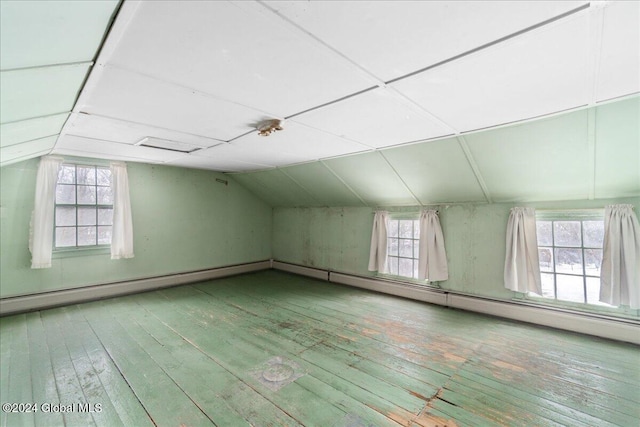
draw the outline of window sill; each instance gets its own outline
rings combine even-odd
[[[59,259],[89,256],[111,255],[111,249],[109,245],[108,245],[94,247],[80,248],[58,249],[53,251],[52,255],[52,259]]]

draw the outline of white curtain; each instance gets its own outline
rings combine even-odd
[[[424,280],[427,279],[432,282],[446,280],[448,279],[448,267],[443,234],[438,215],[436,210],[423,210],[420,216],[420,233],[418,273],[418,279]]]
[[[508,221],[506,243],[506,253],[504,273],[504,283],[506,288],[521,293],[533,292],[542,295],[537,242],[535,208],[527,208],[517,207],[511,209],[510,216]]]
[[[601,266],[600,301],[615,306],[626,305],[634,309],[640,309],[640,226],[631,204],[605,206],[603,257]]]
[[[55,196],[58,176],[58,169],[63,160],[62,158],[47,156],[41,158],[37,172],[34,210],[32,214],[30,228],[29,248],[32,254],[32,269],[47,268],[51,268],[51,263],[53,244]]]
[[[121,162],[111,162],[110,167],[112,174],[112,183],[114,202],[112,237],[111,248],[111,259],[134,258],[133,245],[133,234],[131,208],[129,193],[129,185],[126,164]]]
[[[375,213],[372,231],[368,271],[377,271],[381,273],[388,273],[387,250],[387,233],[389,217],[387,211],[376,211]]]

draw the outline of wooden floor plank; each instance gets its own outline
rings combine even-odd
[[[344,411],[349,411],[364,420],[371,419],[375,425],[379,425],[383,422],[389,422],[382,419],[377,411],[373,411],[361,403],[344,394],[337,388],[333,388],[331,384],[337,381],[345,382],[344,373],[339,376],[316,369],[323,367],[308,365],[305,360],[298,357],[299,353],[305,349],[289,340],[284,339],[272,334],[266,334],[258,328],[251,329],[247,323],[251,320],[246,318],[242,329],[251,334],[251,339],[247,340],[232,333],[238,330],[236,326],[230,325],[229,332],[225,332],[225,328],[219,324],[214,328],[216,335],[223,336],[227,335],[233,346],[241,347],[244,355],[254,352],[259,355],[276,347],[279,351],[278,355],[284,355],[304,367],[310,373],[296,381],[291,387],[300,386],[310,392],[307,404],[314,403],[319,398],[314,396],[320,395],[320,399],[329,402],[334,402],[334,406]],[[207,311],[211,308],[209,303],[199,298],[187,304],[188,310],[186,314],[202,319],[214,316],[212,312]],[[255,364],[265,360],[265,355],[255,359]],[[216,307],[213,312],[220,313],[225,307]],[[344,402],[352,400],[352,404],[346,406]],[[302,417],[302,419],[313,419],[315,417]],[[182,288],[179,292],[188,292]],[[167,297],[166,292],[161,292]],[[271,352],[271,356],[277,355]]]
[[[110,402],[110,407],[106,410],[115,412],[124,425],[147,426],[152,426],[153,423],[124,378],[81,313],[78,305],[62,309],[68,324],[72,324],[74,333],[81,342],[88,357],[106,393],[106,397]]]
[[[14,319],[8,320],[6,326],[11,340],[9,344],[10,351],[7,394],[2,396],[2,403],[8,402],[20,404],[22,403],[29,404],[34,402],[31,383],[31,372],[29,362],[29,354],[28,335],[25,315],[19,315]],[[35,423],[35,413],[32,409],[27,412],[8,412],[6,418],[7,425],[16,426],[33,426]]]
[[[34,403],[61,403],[58,393],[54,374],[42,320],[39,312],[27,313],[25,319],[28,330],[28,338],[31,376],[32,380],[33,400]],[[63,425],[63,415],[58,412],[44,412],[42,406],[38,412],[35,413],[35,421],[36,425]]]
[[[154,317],[141,310],[139,305],[132,301],[110,311],[123,319],[128,319],[129,331],[147,352],[198,405],[218,425],[299,425],[299,423],[245,384],[238,378],[194,347],[185,342],[181,337],[161,323]]]
[[[419,427],[450,426],[639,426],[640,418],[640,347],[446,308],[274,271],[267,271],[0,319],[0,394],[15,399],[50,400],[61,403],[101,401],[105,410],[98,414],[59,413],[49,417],[0,414],[0,425],[167,425],[412,426]],[[304,375],[276,391],[261,380],[261,370],[274,355],[287,359]]]
[[[144,406],[153,421],[157,426],[194,425],[215,425],[211,421],[156,364],[119,324],[111,321],[108,311],[103,308],[98,310],[94,304],[92,309],[81,307],[82,312],[94,331],[99,334],[100,341],[125,377],[137,398]]]

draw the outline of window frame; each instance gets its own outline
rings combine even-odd
[[[418,259],[420,243],[419,220],[419,213],[397,213],[389,215],[389,222],[387,232],[387,256],[388,272],[384,274],[384,276],[395,280],[410,281],[416,283],[424,284],[426,282],[418,279],[417,276],[419,257]],[[408,259],[412,260],[413,266],[411,277],[398,274],[400,273],[399,267],[400,259]],[[408,240],[412,240],[412,257],[400,256],[400,239]],[[400,225],[399,221],[412,221],[412,238],[400,237]],[[390,226],[392,221],[398,221],[398,236],[394,237],[390,237]],[[391,239],[398,239],[398,251],[397,255],[391,255],[390,253]],[[398,267],[397,274],[391,273],[391,258],[397,258],[397,263]],[[416,243],[418,248],[418,252],[416,254]],[[417,238],[415,228],[417,225]]]
[[[52,254],[54,258],[58,258],[68,256],[102,254],[110,252],[111,245],[111,241],[106,244],[100,244],[98,239],[99,213],[101,209],[114,209],[112,193],[112,204],[102,204],[98,203],[98,188],[110,187],[113,193],[112,180],[112,176],[110,176],[110,183],[108,186],[104,185],[99,185],[97,177],[98,169],[110,170],[110,165],[98,162],[94,163],[69,159],[60,164],[59,171],[64,167],[74,166],[74,183],[60,183],[56,180],[56,199],[54,199]],[[93,168],[96,180],[95,184],[88,185],[96,189],[96,204],[78,203],[78,186],[83,184],[78,184],[78,167]],[[75,246],[57,246],[56,229],[65,227],[75,228],[76,232],[75,242]],[[59,206],[62,207],[73,207],[76,209],[75,214],[75,225],[67,226],[58,226],[56,213]],[[78,227],[95,227],[96,233],[96,244],[78,246]],[[75,203],[57,203],[57,193],[59,185],[70,186],[74,186],[75,198]],[[79,209],[84,207],[95,208],[96,212],[96,221],[95,225],[78,225]],[[106,225],[113,228],[113,219],[110,225]]]
[[[600,308],[617,308],[606,304],[589,301],[588,294],[588,279],[600,279],[600,275],[588,274],[585,259],[585,251],[592,249],[604,250],[601,244],[599,247],[585,245],[585,234],[584,222],[591,221],[600,221],[604,223],[604,210],[600,209],[587,209],[583,210],[536,210],[536,229],[539,222],[545,221],[550,222],[551,228],[551,246],[547,245],[541,245],[536,242],[538,250],[543,249],[549,249],[551,252],[553,266],[551,271],[544,271],[540,269],[541,281],[545,273],[553,276],[553,297],[549,297],[532,293],[527,293],[527,298],[561,304],[567,304],[583,306],[596,306]],[[582,278],[582,283],[583,301],[577,301],[561,299],[558,298],[558,275],[563,275]],[[580,246],[556,245],[555,222],[579,222],[580,226]],[[567,272],[557,271],[556,249],[571,249],[580,251],[582,269],[581,274]]]

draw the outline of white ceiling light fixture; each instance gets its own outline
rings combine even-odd
[[[152,148],[185,153],[190,153],[194,152],[203,148],[203,147],[188,143],[179,142],[152,137],[146,137],[141,140],[133,145]]]
[[[259,136],[269,136],[273,132],[283,130],[282,126],[283,122],[278,119],[272,119],[270,120],[266,120],[258,124],[257,128]]]

